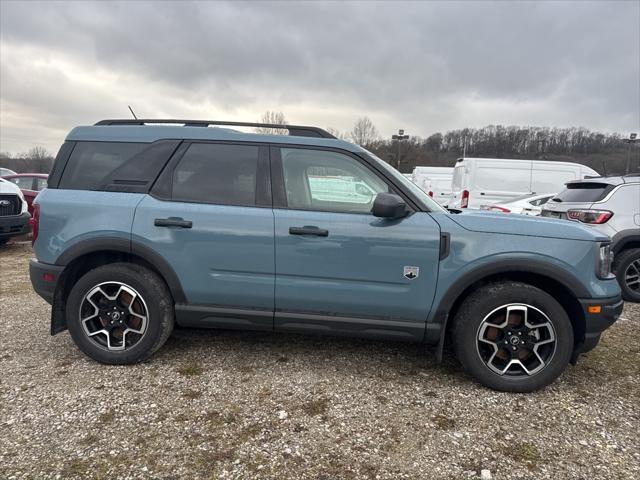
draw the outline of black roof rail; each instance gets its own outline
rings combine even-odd
[[[280,129],[288,130],[290,136],[297,136],[323,138],[335,139],[336,137],[321,128],[308,126],[257,123],[245,122],[223,121],[197,120],[161,119],[108,119],[97,122],[95,126],[132,125],[161,124],[179,124],[190,127],[207,127],[211,125],[220,126],[229,126],[258,127]]]

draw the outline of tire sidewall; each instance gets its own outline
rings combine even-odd
[[[483,384],[493,389],[516,392],[527,392],[539,389],[550,383],[564,371],[571,357],[574,345],[573,329],[570,321],[564,309],[554,298],[537,288],[522,284],[492,286],[474,294],[467,305],[473,308],[462,309],[460,313],[465,316],[456,330],[456,353],[466,371]],[[548,317],[555,331],[556,339],[556,347],[552,358],[543,369],[531,376],[522,376],[517,378],[502,376],[491,370],[481,358],[477,346],[477,332],[484,318],[495,309],[508,304],[528,304],[538,309]]]
[[[620,261],[617,264],[615,270],[616,276],[625,300],[638,303],[640,302],[640,293],[632,290],[627,285],[625,279],[626,270],[632,263],[640,258],[640,249],[632,249],[627,251],[622,252]]]
[[[79,279],[73,287],[67,300],[66,311],[67,326],[72,337],[77,346],[88,356],[101,363],[116,364],[136,363],[145,359],[153,353],[161,342],[164,334],[163,325],[167,325],[167,301],[163,297],[167,292],[159,291],[157,283],[151,282],[144,278],[144,269],[135,265],[116,264],[95,268]],[[108,281],[120,282],[128,285],[138,292],[146,304],[148,317],[147,327],[143,336],[135,345],[122,351],[110,351],[103,347],[99,346],[87,336],[81,324],[80,315],[80,305],[86,294],[97,285]]]

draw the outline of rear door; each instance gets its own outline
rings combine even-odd
[[[163,172],[151,191],[137,207],[133,227],[132,242],[152,249],[170,264],[180,280],[188,305],[176,305],[178,315],[187,319],[199,319],[220,326],[272,329],[274,301],[274,227],[269,176],[268,147],[257,144],[212,142],[194,142],[183,144]]]
[[[427,315],[431,306],[437,280],[440,233],[439,226],[428,213],[416,211],[401,220],[378,219],[370,213],[374,197],[381,192],[396,192],[383,176],[360,159],[345,152],[297,147],[273,148],[272,159],[276,255],[275,328],[280,330],[313,331],[356,334],[367,336],[396,336],[400,338],[422,339]]]

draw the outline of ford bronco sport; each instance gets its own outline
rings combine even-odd
[[[68,329],[77,346],[92,359],[109,364],[128,364],[146,359],[165,343],[175,325],[320,333],[415,341],[434,345],[439,359],[446,341],[452,345],[463,367],[479,382],[497,390],[527,392],[550,384],[579,354],[596,346],[602,332],[618,318],[623,306],[619,286],[611,272],[610,237],[571,222],[486,213],[451,214],[386,163],[360,147],[314,127],[261,125],[288,130],[288,135],[246,134],[228,127],[258,124],[181,120],[106,120],[72,130],[58,153],[46,189],[37,197],[33,221],[36,258],[30,262],[30,277],[35,290],[52,305],[51,334]]]

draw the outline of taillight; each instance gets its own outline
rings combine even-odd
[[[489,205],[488,210],[493,211],[497,211],[505,213],[509,213],[511,212],[510,209],[509,209],[503,207],[497,206],[493,205],[495,206],[490,206]]]
[[[463,190],[461,198],[461,208],[468,208],[469,200],[469,191],[467,190]]]
[[[601,224],[605,223],[613,216],[613,212],[609,211],[601,210],[575,209],[573,210],[568,210],[567,215],[569,219],[579,221],[583,223],[592,224]]]
[[[34,244],[38,236],[39,230],[40,207],[38,203],[33,203],[33,215],[31,219],[30,218],[30,223],[32,231],[32,245]]]
[[[429,191],[428,194],[429,197],[433,197],[433,191]]]

